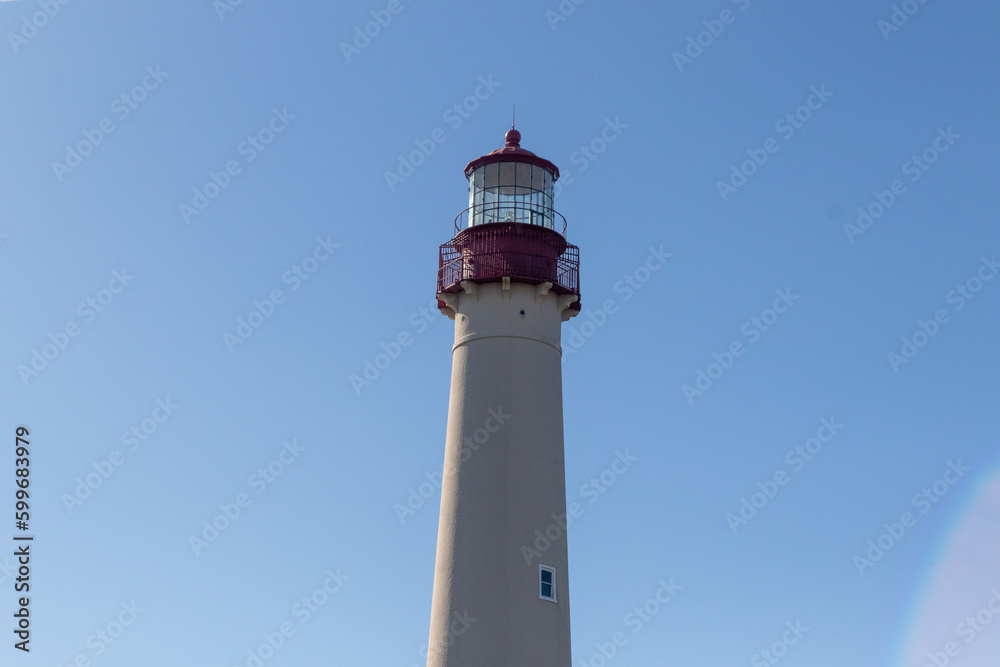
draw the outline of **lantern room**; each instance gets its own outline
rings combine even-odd
[[[505,146],[471,162],[465,167],[465,174],[469,181],[469,204],[464,227],[499,222],[513,222],[536,225],[563,232],[564,225],[556,225],[558,216],[553,209],[554,184],[559,177],[559,170],[554,164],[520,147],[520,133],[513,128],[505,134]]]
[[[455,217],[455,237],[441,247],[437,289],[438,295],[458,293],[469,288],[466,283],[516,282],[538,285],[542,292],[577,295],[567,314],[574,316],[579,309],[579,249],[566,240],[566,220],[553,209],[554,186],[560,172],[554,164],[520,147],[520,133],[512,128],[506,133],[504,146],[469,163],[464,170],[469,182],[469,207]],[[445,306],[439,297],[439,307]]]

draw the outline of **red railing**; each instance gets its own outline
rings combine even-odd
[[[567,228],[566,218],[550,207],[517,202],[486,202],[466,209],[458,214],[455,219],[455,226],[456,234],[468,228],[484,224],[510,222],[538,226],[553,230],[565,236]],[[474,224],[469,224],[470,217],[474,218]]]
[[[522,223],[501,222],[489,224],[475,225],[459,232],[452,240],[440,247],[437,292],[459,292],[461,281],[492,282],[507,277],[514,281],[532,284],[552,282],[554,292],[580,295],[579,276],[579,248],[566,242],[563,236],[550,228]]]

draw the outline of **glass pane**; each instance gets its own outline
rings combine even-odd
[[[546,583],[551,584],[552,580],[552,572],[547,570],[541,570],[541,578],[542,582]]]
[[[533,165],[522,163],[514,163],[517,164],[516,175],[516,185],[523,188],[531,188],[531,173],[533,168]]]
[[[544,179],[544,173],[548,173],[541,167],[532,165],[532,170],[531,187],[536,190],[541,190],[545,188]]]
[[[513,185],[515,182],[515,170],[517,163],[511,162],[501,162],[499,165],[499,185]]]
[[[478,189],[474,191],[474,199],[471,205],[473,208],[470,214],[470,225],[479,224],[483,222],[482,218],[483,214],[484,190]]]
[[[501,162],[499,165],[499,192],[502,194],[513,194],[513,187],[515,184],[515,175],[516,163],[510,162]]]
[[[552,597],[552,588],[550,584],[542,584],[541,594],[543,597],[550,598]]]
[[[485,171],[484,173],[483,188],[488,189],[496,188],[498,184],[499,171],[499,167],[498,163],[492,163],[484,166]]]

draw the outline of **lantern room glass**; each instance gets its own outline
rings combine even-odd
[[[553,195],[553,177],[549,171],[540,166],[522,162],[506,161],[487,164],[474,170],[470,176],[469,226],[499,222],[513,222],[543,226],[554,230]]]

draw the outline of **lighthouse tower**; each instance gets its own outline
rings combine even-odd
[[[560,332],[561,323],[580,312],[579,249],[566,241],[566,220],[553,209],[553,192],[560,171],[554,164],[520,147],[520,133],[512,128],[506,133],[504,146],[467,164],[464,172],[469,181],[469,206],[456,217],[456,236],[440,248],[437,294],[439,309],[456,323],[427,667],[571,667]]]

